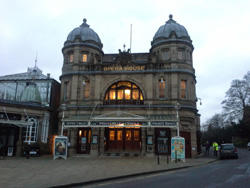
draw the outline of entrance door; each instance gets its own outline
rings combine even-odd
[[[125,129],[125,145],[124,149],[127,151],[141,150],[140,149],[140,129]]]
[[[156,143],[156,154],[160,155],[164,155],[171,154],[169,153],[171,144],[170,140],[171,136],[171,132],[169,128],[157,128],[155,129]]]
[[[180,136],[185,138],[185,156],[186,158],[190,158],[192,157],[191,150],[191,133],[189,132],[180,131]]]
[[[78,136],[77,149],[77,153],[80,154],[90,154],[90,149],[91,133],[91,129],[89,128],[79,128],[78,131]]]
[[[123,129],[119,129],[111,128],[110,130],[109,128],[108,137],[108,147],[109,151],[114,151],[119,152],[123,150]]]
[[[16,152],[16,143],[18,139],[19,132],[19,128],[13,125],[9,125],[7,126],[1,125],[0,132],[0,145],[1,143],[2,147],[0,147],[0,155],[5,155],[6,157],[8,150],[7,152],[8,148],[12,148],[13,153],[10,155],[15,156]]]
[[[122,152],[126,151],[129,152],[136,151],[140,150],[141,146],[141,129],[139,128],[107,128],[106,134],[107,142],[107,151],[116,152]]]

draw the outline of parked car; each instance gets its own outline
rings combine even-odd
[[[250,141],[247,145],[247,148],[250,152]]]
[[[227,143],[229,144],[221,144],[219,152],[219,155],[220,159],[229,158],[234,158],[238,159],[238,155],[237,148],[231,143]]]
[[[40,147],[38,146],[33,146],[31,145],[29,150],[30,152],[29,151],[30,155],[31,156],[40,156]],[[24,149],[24,156],[26,156],[26,151],[28,151],[28,147],[27,145]]]

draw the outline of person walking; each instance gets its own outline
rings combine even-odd
[[[210,145],[208,141],[207,141],[205,145],[206,153],[204,154],[209,156]]]
[[[214,156],[217,156],[218,154],[218,142],[217,144],[214,140],[213,144]]]

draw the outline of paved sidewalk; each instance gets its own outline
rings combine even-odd
[[[6,157],[6,159],[0,158],[0,187],[9,188],[34,188],[55,187],[65,185],[73,185],[78,183],[82,185],[87,182],[102,180],[108,178],[113,179],[124,176],[135,176],[139,174],[144,174],[151,173],[173,169],[183,168],[200,165],[212,162],[218,159],[211,157],[205,157],[205,156],[195,159],[186,159],[186,163],[180,162],[176,163],[169,160],[169,164],[167,164],[166,156],[160,156],[160,163],[158,166],[158,157],[151,158],[141,157],[102,157],[94,159],[86,157],[70,157],[66,160],[60,159],[53,160],[53,156],[42,156],[40,157],[31,157],[29,160],[24,157]]]

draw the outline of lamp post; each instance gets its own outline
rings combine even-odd
[[[203,99],[199,98],[196,98],[196,102],[200,101],[200,105],[202,105],[202,101],[201,100]]]
[[[63,136],[64,123],[63,119],[64,121],[64,113],[67,109],[67,105],[66,104],[62,104],[61,107],[63,113],[62,118],[62,123],[61,132],[61,136]]]
[[[177,102],[175,106],[174,107],[176,111],[177,127],[177,135],[179,138],[179,111],[181,107],[181,105]]]

